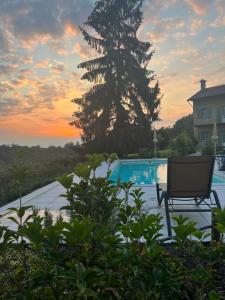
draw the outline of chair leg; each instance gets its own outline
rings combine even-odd
[[[165,191],[164,193],[165,209],[166,213],[167,227],[168,232],[168,236],[171,237],[172,235],[171,224],[169,211],[168,198],[167,194]]]
[[[158,183],[156,183],[156,189],[157,197],[158,205],[161,206],[161,202],[163,201],[160,201],[160,188]]]
[[[215,190],[211,190],[212,194],[213,192],[214,197],[217,207],[221,209],[221,205],[216,191]]]
[[[194,199],[196,205],[198,205],[198,201],[196,196]]]
[[[161,205],[161,204],[165,196],[166,192],[164,190],[161,194],[161,196],[159,192],[159,198],[158,203],[160,207]],[[159,191],[161,190],[160,188]]]
[[[196,197],[196,205],[200,205],[206,198],[200,198],[199,202]]]

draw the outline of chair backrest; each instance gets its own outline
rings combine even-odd
[[[167,180],[167,191],[169,197],[177,198],[200,197],[209,197],[212,181],[213,172],[215,159],[213,156],[199,156],[197,157],[176,157],[168,159]]]

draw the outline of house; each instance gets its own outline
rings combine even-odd
[[[206,80],[202,79],[200,82],[200,91],[199,91],[187,100],[189,103],[192,102],[193,110],[193,117],[194,135],[199,144],[203,146],[207,143],[212,141],[212,136],[215,135],[215,127],[218,138],[218,145],[225,147],[225,85],[216,86],[208,88],[206,86]]]

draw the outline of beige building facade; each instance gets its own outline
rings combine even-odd
[[[204,145],[212,141],[212,136],[215,136],[215,131],[218,138],[218,145],[225,148],[225,85],[218,86],[207,88],[205,80],[201,80],[201,89],[194,95],[188,99],[188,103],[192,103],[193,109],[193,117],[194,135],[199,144],[203,146]]]

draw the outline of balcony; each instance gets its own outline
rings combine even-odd
[[[222,115],[218,115],[217,122],[220,123],[225,123],[225,116],[224,115],[220,116]]]
[[[212,126],[210,125],[213,125],[214,121],[213,118],[206,118],[208,119],[199,118],[196,116],[195,115],[193,120],[194,126],[208,125]]]

